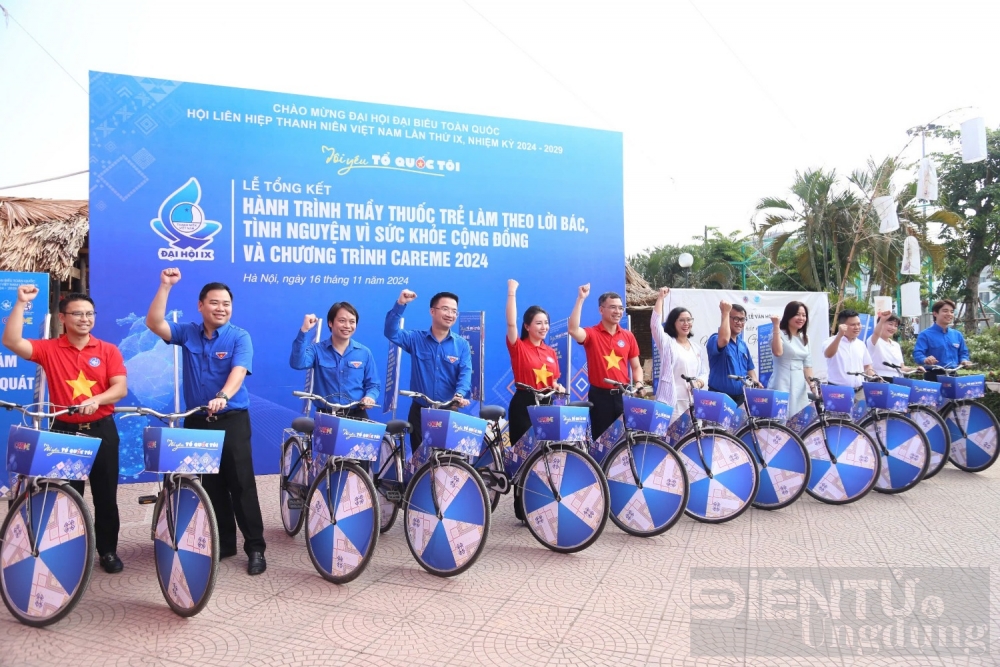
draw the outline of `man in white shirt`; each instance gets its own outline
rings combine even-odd
[[[862,326],[859,315],[856,311],[848,309],[840,312],[837,319],[838,331],[836,335],[826,340],[824,344],[824,355],[827,360],[827,373],[829,382],[836,385],[854,387],[856,392],[861,390],[863,379],[859,376],[849,374],[862,372],[868,375],[875,375],[872,360],[865,342],[859,338]]]

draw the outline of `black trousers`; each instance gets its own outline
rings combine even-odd
[[[218,525],[221,551],[235,551],[237,546],[236,533],[237,524],[244,538],[244,551],[248,554],[265,551],[263,524],[254,474],[251,445],[251,427],[249,413],[245,410],[232,410],[218,415],[217,421],[208,421],[206,416],[196,415],[185,418],[184,428],[222,430],[225,434],[219,475],[203,475],[202,484],[213,505]]]
[[[96,549],[100,556],[117,551],[120,520],[117,502],[117,493],[119,470],[119,453],[120,437],[112,415],[91,422],[76,424],[54,420],[51,430],[68,433],[75,433],[101,439],[101,443],[94,459],[89,478],[94,507],[94,518]],[[70,486],[83,496],[85,486],[84,481],[68,481]]]
[[[508,426],[511,446],[516,444],[525,433],[531,428],[531,424],[528,409],[529,406],[535,405],[535,401],[533,393],[522,389],[518,389],[511,399],[507,410]],[[544,403],[549,403],[547,399]]]
[[[594,406],[590,408],[591,430],[593,438],[597,438],[606,431],[623,412],[623,401],[621,392],[617,390],[611,390],[591,386],[587,397]]]

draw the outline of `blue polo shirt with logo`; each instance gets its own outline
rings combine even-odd
[[[709,388],[714,391],[721,392],[734,397],[743,397],[743,384],[739,381],[730,379],[728,375],[746,376],[749,370],[753,370],[755,366],[748,347],[743,339],[742,334],[733,339],[721,350],[718,346],[718,333],[711,335],[706,344],[710,369],[709,378]]]
[[[369,348],[351,339],[343,355],[334,348],[332,337],[317,343],[306,341],[307,332],[300,331],[293,342],[290,360],[291,367],[298,370],[313,369],[313,392],[339,404],[346,404],[360,400],[366,397],[376,400],[380,394],[380,385],[373,355]]]
[[[399,327],[405,307],[397,302],[387,314],[385,319],[384,334],[391,342],[399,346],[411,355],[411,367],[410,390],[424,394],[436,401],[446,401],[457,395],[467,398],[471,390],[472,371],[471,362],[471,348],[465,339],[451,331],[441,342],[437,340],[430,330],[406,330]]]
[[[937,360],[937,365],[947,368],[957,367],[961,362],[970,360],[970,355],[962,333],[953,328],[946,329],[935,323],[919,333],[914,347],[913,358],[919,364],[924,364],[924,360],[929,356],[934,356]]]
[[[183,389],[185,403],[188,408],[207,405],[224,386],[233,367],[238,366],[246,369],[248,376],[252,371],[252,360],[253,352],[251,338],[247,331],[228,322],[214,332],[211,337],[206,337],[202,323],[176,323],[167,321],[172,335],[168,343],[182,347]],[[249,395],[244,382],[240,388],[229,400],[224,411],[249,408]]]

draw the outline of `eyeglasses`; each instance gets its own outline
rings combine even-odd
[[[624,307],[619,305],[611,305],[607,306],[602,307],[612,311],[624,311]]]
[[[742,317],[744,318],[730,318],[733,323],[739,323],[741,324],[746,322],[748,318]]]
[[[677,320],[678,323],[683,324],[693,323],[695,319],[691,318],[681,318]]]
[[[458,310],[453,308],[447,307],[435,307],[434,310],[438,310],[447,315],[453,315],[457,314]]]
[[[94,311],[82,312],[84,311],[75,311],[71,312],[63,313],[76,319],[94,319],[96,312]]]

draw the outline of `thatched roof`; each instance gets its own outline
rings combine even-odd
[[[0,270],[31,272],[46,272],[61,281],[69,279],[74,265],[85,242],[89,228],[89,211],[88,202],[84,200],[58,200],[0,197]]]
[[[656,301],[658,294],[639,273],[626,262],[626,301],[627,305],[630,309],[637,308],[652,308]]]

